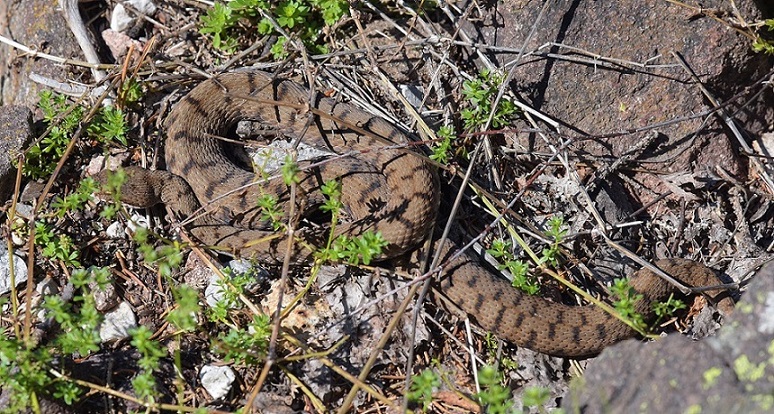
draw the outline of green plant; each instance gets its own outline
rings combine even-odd
[[[79,252],[75,247],[71,238],[64,234],[56,234],[51,226],[43,222],[39,221],[35,223],[35,244],[42,247],[41,254],[45,257],[52,260],[58,260],[68,267],[81,267],[79,260]]]
[[[51,127],[49,133],[27,151],[23,172],[27,176],[37,180],[50,175],[54,170],[59,160],[63,155],[76,129],[82,120],[86,108],[75,104],[69,104],[68,99],[65,95],[55,94],[48,90],[43,90],[39,95],[38,106],[43,114],[43,121]],[[123,111],[114,107],[108,106],[100,109],[86,131],[89,136],[105,144],[116,142],[126,145],[126,133],[128,129],[125,121]]]
[[[269,339],[271,334],[271,327],[269,315],[255,315],[249,325],[244,328],[232,327],[226,332],[218,335],[214,349],[223,355],[224,360],[228,361],[232,361],[238,364],[254,364],[265,356],[268,348]]]
[[[237,44],[236,39],[228,35],[228,31],[233,27],[237,20],[232,15],[232,8],[222,3],[215,3],[212,9],[200,17],[200,27],[199,32],[202,34],[212,34],[213,47],[230,53],[236,48]]]
[[[198,321],[196,316],[200,309],[198,301],[198,294],[196,290],[186,285],[180,285],[180,286],[170,288],[177,306],[168,313],[166,320],[180,331],[187,332],[194,332],[198,326]]]
[[[497,337],[488,331],[484,337],[485,348],[488,352],[488,360],[485,362],[492,364],[497,361],[499,366],[503,368],[503,377],[508,370],[515,370],[519,368],[519,363],[513,359],[504,355],[500,355],[498,361],[498,354],[500,343]]]
[[[375,233],[369,230],[357,237],[349,237],[345,235],[341,235],[335,239],[329,251],[328,259],[334,261],[343,261],[351,265],[356,266],[361,262],[366,265],[370,265],[371,261],[378,257],[382,254],[382,249],[387,246],[388,242],[384,240],[379,232]]]
[[[30,407],[38,407],[39,396],[50,394],[70,404],[83,392],[76,384],[56,377],[49,372],[61,357],[74,354],[85,356],[98,350],[100,341],[97,329],[102,318],[96,310],[93,296],[89,294],[91,282],[101,287],[106,286],[110,271],[106,268],[92,268],[87,270],[83,269],[76,269],[72,272],[70,280],[75,290],[72,300],[68,302],[64,301],[61,296],[46,296],[41,307],[46,310],[46,315],[58,324],[58,329],[52,339],[42,344],[30,340],[26,341],[19,338],[7,330],[0,336],[0,387],[10,391],[9,400],[2,412],[21,412]]]
[[[134,390],[140,398],[150,403],[154,403],[159,393],[156,389],[156,381],[153,373],[158,369],[161,358],[165,357],[166,353],[159,343],[152,339],[154,333],[144,326],[140,326],[130,331],[131,338],[131,345],[135,347],[141,355],[138,364],[140,371],[132,380]]]
[[[513,275],[512,286],[531,295],[539,294],[540,287],[537,281],[529,275],[529,267],[527,263],[521,260],[517,260],[511,252],[512,248],[511,243],[501,239],[497,239],[492,242],[491,248],[486,250],[489,254],[501,261],[497,268],[501,270],[506,269]]]
[[[489,118],[493,109],[492,104],[504,79],[504,75],[498,72],[483,69],[477,77],[463,82],[462,95],[466,100],[465,104],[466,108],[462,110],[461,117],[464,122],[464,127],[466,131],[474,131],[484,126]],[[491,124],[492,128],[500,128],[509,124],[517,112],[517,109],[514,103],[506,99],[501,99],[495,111]]]
[[[411,385],[405,397],[411,402],[421,405],[423,411],[426,411],[432,403],[433,392],[442,384],[437,373],[431,369],[425,369],[418,375],[413,375],[411,378]]]
[[[657,325],[662,320],[672,315],[677,311],[686,308],[687,306],[682,300],[676,299],[675,300],[674,295],[670,295],[666,301],[657,302],[653,304],[653,309],[654,313],[657,317],[656,321],[654,321],[653,325]]]
[[[110,198],[109,202],[105,205],[100,213],[100,216],[107,219],[112,219],[118,211],[120,211],[122,204],[120,200],[122,187],[128,178],[126,172],[120,168],[115,171],[109,171],[107,174],[106,182],[102,183],[100,190],[101,193],[106,194]]]
[[[284,183],[288,186],[299,183],[301,178],[300,175],[300,169],[298,163],[293,159],[291,155],[287,155],[281,168],[281,175]]]
[[[457,136],[452,126],[443,126],[438,130],[437,134],[441,141],[435,143],[432,147],[432,153],[429,158],[442,164],[448,164],[452,155],[452,139]]]
[[[271,49],[273,57],[278,60],[288,56],[284,46],[288,39],[279,33],[279,29],[289,34],[297,36],[312,53],[327,53],[328,49],[322,41],[320,35],[324,27],[331,27],[341,20],[349,11],[349,3],[345,0],[289,0],[274,2],[263,0],[234,0],[225,4],[218,3],[200,18],[200,33],[212,35],[214,47],[228,53],[234,52],[238,44],[239,28],[241,24],[254,25],[260,35],[280,34]]]
[[[121,85],[118,94],[118,101],[120,102],[125,106],[132,105],[136,103],[141,99],[143,95],[142,88],[141,84],[133,77],[128,77]]]
[[[492,414],[507,414],[516,412],[512,398],[510,390],[500,384],[501,374],[493,367],[485,364],[478,372],[478,378],[481,390],[476,396],[482,406],[486,406],[486,412]]]
[[[123,111],[113,106],[102,107],[87,128],[87,133],[105,145],[109,145],[114,142],[118,142],[125,146],[127,145],[126,134],[128,130]]]
[[[79,183],[79,187],[72,193],[67,195],[63,198],[61,197],[57,197],[52,201],[51,206],[55,211],[55,215],[60,218],[64,217],[67,213],[83,209],[89,201],[93,200],[93,194],[99,190],[99,186],[97,182],[89,177],[84,179]]]
[[[75,353],[85,356],[98,350],[100,341],[97,327],[101,321],[101,316],[96,308],[93,295],[87,294],[73,296],[72,304],[64,301],[61,296],[47,296],[44,301],[43,307],[58,324],[62,332],[54,341],[62,353],[67,354]],[[74,287],[83,292],[88,292],[90,281],[95,281],[100,287],[104,287],[109,277],[109,270],[104,268],[92,268],[91,271],[80,269],[73,271],[70,280]],[[76,313],[74,309],[79,309]]]
[[[170,277],[173,270],[177,268],[181,263],[183,258],[182,247],[181,243],[176,241],[172,241],[165,243],[160,247],[156,248],[149,242],[149,231],[140,227],[136,229],[133,239],[138,243],[138,249],[142,254],[145,262],[149,264],[156,264],[160,275],[166,278]]]
[[[636,303],[643,299],[643,295],[638,293],[631,285],[628,279],[614,279],[613,285],[610,288],[611,293],[619,298],[613,302],[614,309],[624,318],[629,320],[638,330],[643,331],[647,328],[642,314],[636,311]]]
[[[328,240],[328,246],[317,251],[317,257],[323,261],[343,261],[351,265],[357,266],[361,262],[366,265],[382,254],[382,250],[388,243],[379,232],[367,231],[356,237],[350,237],[344,234]],[[321,191],[326,198],[326,200],[320,209],[331,214],[331,221],[330,238],[334,237],[336,225],[340,212],[343,206],[340,200],[341,194],[341,183],[334,181],[330,181],[321,186]]]
[[[753,51],[758,52],[758,53],[762,52],[769,55],[774,55],[774,41],[765,38],[759,34],[755,34],[752,46]],[[774,19],[766,19],[760,25],[766,28],[768,32],[774,32]]]
[[[216,302],[209,310],[208,318],[214,322],[228,323],[229,312],[233,309],[242,309],[241,302],[239,298],[245,291],[250,284],[255,283],[256,277],[256,266],[250,266],[246,272],[234,272],[231,268],[227,267],[222,270],[224,278],[216,280],[216,286],[218,286],[222,296]]]
[[[522,396],[522,402],[525,407],[538,407],[542,406],[547,403],[551,396],[550,390],[546,388],[542,387],[526,387]]]
[[[278,198],[271,194],[264,194],[258,197],[257,204],[261,213],[261,220],[270,223],[274,231],[278,230],[284,225],[282,221],[284,214],[282,209],[279,205]]]
[[[72,135],[82,118],[84,110],[80,105],[70,105],[65,95],[55,94],[48,90],[40,91],[38,106],[43,114],[43,122],[51,126],[50,132],[27,151],[23,171],[26,176],[36,179],[46,177],[53,172],[58,161],[63,155]]]
[[[553,216],[548,222],[549,229],[546,231],[546,235],[552,239],[552,243],[549,247],[542,250],[540,262],[543,263],[548,263],[554,267],[558,267],[559,247],[566,235],[567,231],[564,227],[564,222],[562,216]]]

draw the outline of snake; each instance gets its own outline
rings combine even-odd
[[[173,107],[166,121],[165,158],[166,170],[126,167],[127,178],[120,190],[121,201],[141,208],[163,203],[193,240],[217,251],[243,257],[252,257],[268,264],[281,264],[287,257],[294,266],[312,262],[314,250],[332,236],[360,237],[368,232],[381,235],[386,243],[378,260],[385,261],[408,253],[428,237],[438,216],[441,189],[438,171],[417,149],[410,137],[394,124],[355,105],[311,90],[292,80],[257,70],[222,73],[198,84]],[[434,281],[438,291],[461,309],[480,327],[515,345],[558,357],[585,358],[599,354],[605,347],[639,334],[631,327],[596,305],[569,305],[521,292],[475,257],[449,240],[432,244],[441,251],[442,269]],[[242,162],[236,154],[244,144],[221,138],[234,135],[235,125],[242,120],[259,123],[266,144],[281,137],[325,151],[325,158],[297,162],[290,185]],[[652,304],[669,296],[676,289],[652,271],[644,267],[631,276],[630,285],[641,298],[633,309],[647,320],[653,319]],[[653,264],[686,286],[707,286],[721,283],[713,270],[696,261],[674,257],[657,261]],[[277,203],[284,220],[294,223],[293,231],[276,230],[256,200],[268,196]],[[334,227],[329,214],[322,207],[326,199],[321,189],[329,181],[339,182],[341,210]],[[729,297],[719,299],[726,308],[734,306]],[[709,291],[707,295],[716,299],[722,292]],[[105,180],[103,171],[97,181]]]

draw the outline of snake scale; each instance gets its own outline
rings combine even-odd
[[[128,179],[122,188],[122,201],[139,207],[163,203],[180,218],[197,217],[185,226],[187,232],[201,243],[235,255],[252,256],[269,263],[281,263],[288,245],[285,233],[268,230],[255,203],[259,195],[272,194],[284,205],[286,217],[290,212],[288,187],[275,179],[256,185],[256,174],[234,164],[234,145],[217,138],[229,135],[239,120],[257,120],[271,134],[294,138],[337,155],[312,166],[310,161],[300,165],[294,211],[308,222],[320,216],[321,185],[328,180],[340,180],[345,221],[334,228],[337,235],[357,236],[368,230],[379,232],[388,243],[382,259],[396,257],[417,246],[428,234],[434,224],[439,204],[439,180],[434,167],[405,148],[410,139],[393,125],[354,106],[317,94],[290,80],[276,79],[270,74],[258,71],[225,73],[199,84],[173,108],[168,120],[165,153],[167,171],[128,167]],[[630,328],[596,306],[569,306],[520,292],[479,263],[475,257],[464,254],[446,264],[438,283],[440,290],[485,329],[514,344],[555,356],[585,357],[597,354],[606,346],[637,334]],[[719,284],[713,270],[686,258],[656,261],[656,265],[689,287]],[[632,277],[632,286],[644,296],[635,309],[646,316],[650,315],[650,303],[670,294],[674,289],[649,270],[642,269]],[[299,265],[311,260],[309,246],[324,241],[318,229],[302,227],[295,232],[291,261]],[[458,248],[447,241],[441,257],[450,258]]]

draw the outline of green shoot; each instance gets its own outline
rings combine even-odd
[[[47,90],[40,92],[38,106],[43,114],[45,123],[50,125],[50,132],[28,150],[23,170],[25,175],[34,179],[40,179],[48,176],[53,172],[64,153],[83,117],[85,110],[82,106],[69,104],[68,99],[65,95],[55,94]],[[104,144],[109,144],[116,142],[126,145],[126,133],[128,129],[122,110],[112,107],[104,107],[99,110],[91,124],[87,127],[86,131],[89,136]]]
[[[440,378],[436,372],[431,369],[425,369],[418,375],[413,375],[411,379],[411,385],[407,394],[406,393],[406,398],[411,402],[418,404],[422,407],[422,411],[427,411],[432,403],[433,393],[441,384]]]
[[[60,218],[64,217],[67,213],[83,209],[89,201],[93,200],[93,194],[99,189],[99,185],[90,177],[81,181],[78,188],[73,193],[68,195],[63,198],[57,196],[52,202],[51,207],[56,210],[55,215]]]
[[[239,298],[240,295],[244,294],[248,286],[256,281],[255,267],[251,266],[246,272],[234,272],[231,268],[227,267],[222,270],[226,279],[220,279],[215,283],[220,289],[222,296],[213,307],[209,309],[208,318],[213,322],[217,322],[228,323],[229,312],[233,309],[242,309],[242,303]]]
[[[216,351],[224,355],[224,360],[228,361],[232,361],[238,364],[254,364],[264,357],[268,349],[268,345],[271,332],[270,318],[266,315],[256,315],[247,328],[231,328],[225,333],[219,334],[215,348]]]
[[[285,185],[290,186],[295,183],[299,183],[301,178],[300,175],[300,169],[297,163],[291,155],[287,155],[281,168],[281,174],[283,181]]]
[[[463,84],[462,94],[466,100],[466,108],[462,110],[461,115],[464,122],[464,127],[466,131],[473,131],[483,127],[486,123],[493,109],[492,104],[504,79],[503,74],[483,69],[477,78],[466,80]],[[501,99],[496,109],[494,117],[492,118],[491,127],[496,128],[501,128],[508,125],[513,119],[518,110],[512,101],[505,99]]]
[[[141,356],[138,362],[141,372],[136,375],[132,382],[133,387],[138,396],[147,402],[154,403],[159,394],[156,390],[156,380],[152,373],[158,369],[160,360],[167,355],[159,343],[151,339],[153,332],[141,325],[130,332],[132,337],[131,344],[137,349]]]
[[[531,295],[539,294],[540,287],[536,280],[529,275],[529,267],[527,263],[521,260],[517,260],[512,253],[512,244],[501,239],[497,239],[492,242],[492,247],[486,251],[502,263],[497,268],[501,270],[505,269],[513,275],[512,285],[516,288]]]
[[[361,262],[365,265],[369,265],[371,261],[380,256],[384,247],[388,245],[379,232],[375,233],[369,230],[357,237],[349,237],[342,235],[336,238],[328,253],[328,259],[334,261],[343,261],[351,265],[356,266]]]
[[[279,35],[276,42],[271,48],[272,55],[277,60],[283,59],[289,55],[285,47],[288,39],[278,31],[280,30],[301,40],[306,48],[315,53],[327,53],[328,49],[322,41],[320,34],[343,19],[349,13],[349,3],[345,0],[287,0],[276,2],[264,0],[234,0],[224,4],[218,3],[200,19],[200,33],[211,35],[214,47],[227,53],[233,53],[237,48],[239,35],[247,31],[241,28],[253,25],[259,35]]]
[[[478,379],[481,387],[481,392],[477,393],[476,397],[479,401],[481,405],[486,407],[486,412],[493,414],[504,414],[515,413],[511,393],[509,389],[500,384],[500,380],[501,376],[494,367],[487,365],[481,368],[478,373]]]
[[[643,315],[636,311],[636,303],[643,299],[643,295],[636,292],[630,284],[628,279],[616,279],[610,289],[612,294],[619,298],[612,304],[616,311],[623,317],[631,321],[640,331],[644,331],[647,327],[644,321]]]
[[[658,302],[653,304],[653,310],[657,318],[653,325],[656,325],[666,318],[672,315],[679,310],[685,309],[687,306],[682,300],[676,299],[675,300],[674,295],[670,295],[668,299],[665,301]]]
[[[104,145],[108,145],[114,142],[118,142],[125,146],[127,145],[126,136],[128,129],[123,112],[117,108],[109,106],[101,109],[97,114],[86,131]]]
[[[549,247],[542,250],[540,262],[543,263],[547,263],[554,267],[558,267],[559,248],[568,230],[561,228],[565,225],[562,216],[553,216],[548,222],[549,228],[546,232],[547,236],[553,240]]]
[[[257,204],[261,212],[261,220],[270,223],[274,231],[278,230],[283,226],[282,219],[284,214],[279,204],[278,198],[276,196],[269,194],[263,194],[257,199]]]
[[[41,252],[43,256],[51,260],[58,260],[68,267],[81,267],[79,260],[79,250],[75,247],[71,238],[64,234],[56,234],[52,227],[42,222],[35,222],[35,244],[42,247]]]
[[[442,126],[437,133],[438,137],[441,138],[440,142],[435,143],[432,148],[432,153],[429,158],[442,164],[448,164],[452,155],[452,139],[456,137],[456,134],[453,127],[449,126]]]
[[[171,288],[177,307],[169,312],[166,318],[167,321],[181,331],[186,332],[194,332],[199,325],[196,316],[200,309],[198,301],[198,294],[196,290],[186,285],[182,285]]]

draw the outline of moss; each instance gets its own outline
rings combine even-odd
[[[703,376],[704,382],[702,386],[705,391],[715,385],[717,378],[721,375],[723,371],[720,367],[712,367],[703,372]]]
[[[740,380],[741,381],[754,382],[762,378],[764,374],[766,363],[755,364],[750,361],[747,355],[740,355],[734,362],[734,370]]]
[[[686,408],[686,409],[683,414],[700,414],[702,411],[702,406],[698,404],[693,404]]]

